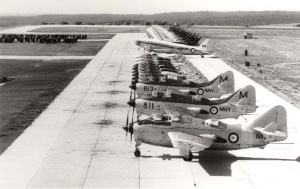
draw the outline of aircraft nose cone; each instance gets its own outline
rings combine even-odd
[[[125,131],[131,133],[132,135],[134,131],[133,127],[133,123],[131,123],[127,126],[122,127]]]
[[[136,90],[136,85],[132,84],[129,86],[129,87],[134,90]]]
[[[135,107],[136,104],[134,99],[131,100],[126,103],[130,106]]]
[[[121,127],[127,132],[129,131],[129,129],[127,126],[123,126],[125,127]]]

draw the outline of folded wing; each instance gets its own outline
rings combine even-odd
[[[170,137],[173,147],[184,151],[188,150],[194,152],[198,152],[210,147],[214,142],[216,138],[216,135],[211,134],[207,134],[198,136],[185,133],[181,132],[169,132],[168,135]]]

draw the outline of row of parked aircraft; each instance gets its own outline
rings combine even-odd
[[[198,46],[191,46],[184,44],[158,40],[159,39],[152,39],[144,38],[139,40],[138,40],[134,43],[138,46],[145,49],[150,52],[162,53],[173,54],[195,55],[208,55],[212,53],[208,51],[208,44],[209,40],[205,40],[202,44],[198,44]]]
[[[207,41],[205,47],[197,47],[150,39],[142,39],[136,41],[136,45],[144,48],[150,51],[140,56],[136,57],[135,63],[132,69],[132,78],[130,99],[128,103],[133,108],[132,119],[132,123],[129,124],[129,113],[127,116],[127,122],[124,130],[134,136],[136,143],[135,156],[139,157],[141,155],[140,146],[143,143],[159,146],[177,148],[185,161],[191,161],[193,158],[193,153],[207,149],[232,150],[256,147],[262,148],[271,142],[282,141],[287,138],[287,117],[285,108],[281,106],[275,106],[255,119],[252,123],[247,123],[231,124],[228,120],[234,118],[238,118],[246,114],[251,114],[255,112],[257,108],[256,101],[256,92],[254,87],[249,85],[237,90],[234,89],[234,74],[230,71],[225,72],[217,76],[212,81],[207,81],[203,74],[189,62],[183,54],[191,54],[199,55],[208,54],[207,45]],[[157,55],[156,53],[176,53],[180,53],[174,56]],[[135,109],[137,113],[137,121],[133,123],[133,117]]]

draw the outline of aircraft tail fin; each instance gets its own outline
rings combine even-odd
[[[255,112],[257,107],[256,104],[256,92],[255,88],[251,85],[248,85],[241,89],[240,89],[233,94],[230,98],[228,102],[234,103],[242,112],[247,113],[251,113]]]
[[[251,123],[246,127],[249,129],[253,129],[261,133],[266,136],[271,136],[275,137],[275,141],[281,141],[286,139],[287,137],[287,114],[285,108],[282,106],[278,105],[270,109],[266,112],[257,118]]]
[[[208,51],[208,47],[209,39],[205,39],[207,40],[203,41],[203,43],[200,43],[200,39],[198,42],[197,46],[198,46],[203,49],[207,51]]]
[[[232,71],[229,70],[221,74],[213,80],[211,86],[217,86],[222,92],[223,90],[225,94],[232,93],[234,92],[234,75]]]

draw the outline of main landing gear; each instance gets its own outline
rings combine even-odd
[[[184,155],[183,158],[184,161],[192,161],[193,157],[192,151],[191,153],[190,151],[188,155]]]

